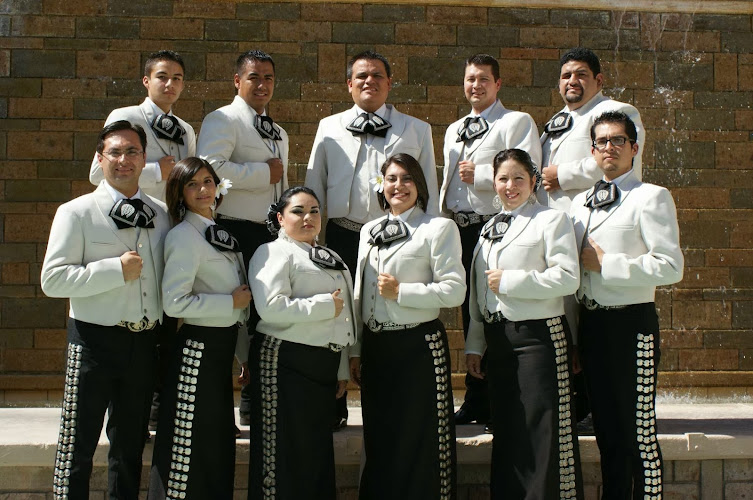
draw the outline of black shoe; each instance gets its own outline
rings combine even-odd
[[[577,434],[581,436],[590,436],[594,435],[593,418],[590,412],[585,418],[578,422],[577,421],[576,428]]]
[[[484,429],[484,433],[489,434],[493,434],[493,422],[490,420],[485,424]]]
[[[241,432],[237,425],[234,425],[235,437],[237,439],[241,437]]]
[[[488,416],[475,414],[469,410],[465,406],[461,406],[461,407],[454,415],[455,425],[464,425],[469,424],[474,422],[479,423],[484,423],[488,420]]]
[[[333,423],[332,432],[336,432],[347,426],[347,418],[342,418],[338,417]]]
[[[239,415],[240,425],[249,426],[250,424],[250,414],[248,413],[240,413]]]

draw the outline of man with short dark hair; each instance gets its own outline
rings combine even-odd
[[[276,78],[274,61],[270,55],[260,50],[250,50],[237,57],[234,79],[237,94],[231,103],[208,114],[203,121],[198,143],[198,155],[209,162],[219,176],[232,181],[232,187],[224,197],[223,202],[217,211],[217,220],[227,227],[238,240],[246,268],[257,247],[274,239],[266,227],[267,213],[271,204],[276,202],[288,186],[287,170],[288,166],[289,140],[286,131],[268,116],[267,107],[274,94]],[[250,425],[250,390],[248,385],[242,389],[240,409],[240,424]],[[248,330],[251,334],[259,319],[255,309],[251,307],[251,317],[248,323]]]
[[[444,143],[444,175],[439,201],[439,208],[456,222],[460,232],[463,251],[462,261],[466,271],[466,283],[470,283],[471,259],[481,229],[486,222],[499,212],[499,201],[495,202],[495,193],[493,181],[493,160],[496,154],[505,149],[516,148],[528,152],[537,168],[541,162],[541,151],[536,124],[529,114],[506,109],[496,97],[502,85],[498,61],[489,54],[475,54],[466,61],[463,86],[465,96],[471,106],[470,113],[447,127]],[[489,416],[489,404],[486,381],[467,374],[466,379],[466,391],[464,403],[455,415],[455,422],[460,425],[473,422],[486,423]],[[470,320],[468,305],[469,286],[462,308],[463,330],[466,337]]]
[[[611,111],[596,118],[590,132],[592,155],[603,177],[592,188],[572,199],[571,214],[579,247],[581,266],[580,286],[576,294],[580,307],[579,350],[592,410],[596,439],[600,450],[603,487],[602,498],[627,500],[637,498],[656,500],[662,498],[662,458],[656,431],[655,399],[660,351],[659,324],[654,302],[656,286],[675,284],[682,279],[684,262],[679,240],[679,231],[674,201],[668,189],[639,181],[633,162],[640,148],[636,126],[625,113]]]
[[[386,159],[397,153],[407,153],[418,161],[425,176],[429,193],[427,213],[438,214],[437,177],[431,128],[428,123],[402,113],[386,102],[392,86],[391,68],[386,58],[381,54],[368,50],[355,55],[347,63],[347,86],[354,103],[352,108],[321,120],[314,140],[304,184],[317,194],[328,218],[326,229],[327,244],[340,255],[354,277],[360,229],[365,223],[385,215],[377,200],[376,191],[380,185],[380,168]],[[344,400],[340,400],[337,427],[346,425],[347,411]]]
[[[150,54],[146,60],[142,82],[148,94],[144,101],[139,105],[115,109],[108,115],[105,125],[121,120],[125,120],[142,127],[149,137],[146,153],[146,165],[140,177],[140,186],[145,193],[164,202],[166,181],[173,167],[177,161],[196,154],[196,136],[192,126],[172,113],[172,107],[178,100],[184,88],[185,72],[184,61],[178,53],[166,49]],[[92,184],[98,185],[104,177],[96,154],[91,165],[89,179]]]
[[[635,174],[641,179],[641,156],[645,143],[645,131],[638,111],[634,106],[611,99],[603,95],[604,78],[598,56],[588,49],[580,47],[567,51],[560,59],[559,91],[566,106],[548,121],[540,138],[543,152],[542,171],[542,186],[537,195],[541,203],[567,212],[573,197],[591,186],[601,177],[601,173],[590,153],[590,130],[595,118],[607,111],[621,111],[628,115],[636,126],[640,148],[635,160]]]
[[[92,460],[100,436],[104,415],[108,411],[107,433],[110,443],[108,458],[109,498],[138,499],[143,449],[153,385],[156,335],[163,313],[160,285],[163,271],[163,239],[169,228],[169,221],[162,202],[143,193],[139,187],[139,177],[145,165],[146,136],[143,129],[126,121],[116,121],[106,126],[99,135],[97,156],[104,178],[95,191],[59,206],[53,221],[41,273],[41,288],[47,296],[70,299],[66,377],[53,489],[55,498],[88,499]]]

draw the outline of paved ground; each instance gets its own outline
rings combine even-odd
[[[753,436],[753,403],[725,404],[660,404],[657,407],[659,434],[669,434],[702,433],[708,435],[723,435],[745,437]],[[15,445],[54,445],[57,441],[60,412],[60,408],[0,408],[0,446]],[[469,437],[483,432],[480,425],[470,425],[458,427],[458,438]],[[351,407],[349,411],[349,426],[356,427],[362,425],[361,408]],[[104,433],[101,438],[101,443],[107,443]]]

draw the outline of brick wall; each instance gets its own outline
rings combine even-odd
[[[180,51],[187,61],[187,86],[175,111],[198,129],[204,115],[233,99],[233,61],[241,51],[259,47],[276,57],[278,83],[270,114],[291,134],[291,184],[301,184],[318,119],[351,106],[344,81],[345,63],[349,55],[373,46],[393,63],[395,84],[390,99],[400,110],[431,122],[439,162],[445,126],[468,111],[461,89],[463,58],[481,50],[499,57],[504,76],[500,98],[506,106],[530,113],[540,126],[563,105],[555,87],[561,50],[580,44],[598,51],[605,69],[608,94],[639,107],[648,131],[644,162],[645,179],[671,188],[678,207],[687,268],[683,282],[658,294],[663,335],[660,384],[672,390],[701,396],[746,395],[753,384],[753,57],[752,6],[747,2],[704,2],[703,11],[667,12],[547,9],[410,4],[251,3],[191,0],[4,0],[0,5],[0,349],[0,403],[61,398],[66,302],[45,298],[39,287],[39,273],[52,217],[58,204],[91,190],[87,175],[97,133],[110,109],[140,102],[145,94],[139,78],[146,53],[165,48]],[[457,311],[442,313],[451,330],[454,367],[464,370]],[[593,1],[592,8],[609,2]]]

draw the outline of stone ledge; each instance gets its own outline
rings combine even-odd
[[[753,458],[753,404],[661,404],[657,404],[659,438],[665,460],[669,461]],[[0,421],[4,422],[0,430],[0,467],[52,466],[56,449],[60,408],[6,408],[0,410]],[[466,425],[457,427],[458,464],[485,464],[490,463],[492,436],[484,434],[481,425]],[[360,408],[350,407],[349,427],[333,435],[337,465],[356,465],[360,463],[362,440],[361,415]],[[595,438],[582,435],[579,439],[582,462],[587,463],[600,461]],[[249,447],[247,428],[242,428],[243,437],[238,440],[236,463],[247,463]],[[95,464],[105,465],[107,460],[107,439],[103,432],[94,460]],[[152,448],[148,443],[144,453],[144,463],[150,463]]]

